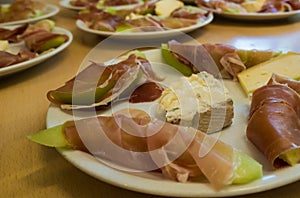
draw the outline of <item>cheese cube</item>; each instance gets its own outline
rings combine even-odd
[[[300,54],[291,52],[280,55],[279,56],[259,64],[249,68],[243,71],[238,74],[238,79],[242,87],[247,94],[251,93],[261,86],[266,85],[273,73],[274,73],[291,78],[296,79],[300,79]]]

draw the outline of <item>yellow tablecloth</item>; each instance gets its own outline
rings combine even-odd
[[[57,26],[70,30],[74,36],[74,40],[66,50],[38,65],[22,72],[0,78],[0,197],[60,197],[101,197],[105,198],[120,197],[142,198],[158,196],[139,193],[115,187],[98,180],[84,173],[65,160],[55,149],[44,147],[29,141],[26,136],[45,128],[47,110],[50,103],[46,98],[47,91],[56,88],[72,77],[77,72],[81,62],[90,50],[105,38],[100,36],[84,32],[77,28],[75,24],[76,11],[64,8],[59,5],[59,0],[48,0],[47,2],[60,7],[60,12],[55,16],[50,18],[55,21]],[[296,51],[300,52],[299,42],[300,38],[300,17],[296,17],[268,22],[248,22],[227,20],[216,16],[212,23],[188,34],[200,42],[221,43],[231,43],[240,47],[255,47],[263,49],[279,49]],[[241,197],[264,198],[268,197],[277,198],[287,197],[292,198],[300,197],[299,181],[285,186],[271,190]],[[108,53],[114,49],[107,49]]]

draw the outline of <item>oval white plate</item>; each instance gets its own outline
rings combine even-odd
[[[229,81],[224,81],[226,86],[231,92],[234,103],[235,115],[232,126],[222,131],[220,139],[236,148],[240,149],[251,156],[263,165],[263,177],[260,179],[245,185],[234,185],[226,187],[219,191],[215,191],[208,183],[180,183],[166,179],[161,174],[150,172],[130,173],[118,170],[107,165],[99,161],[91,155],[80,151],[61,149],[57,149],[60,154],[75,166],[84,172],[100,180],[116,186],[134,191],[156,195],[179,197],[218,197],[242,195],[264,191],[276,188],[296,181],[300,179],[300,165],[281,169],[276,171],[272,169],[266,159],[247,139],[245,135],[245,131],[246,127],[250,101],[245,95],[240,86],[237,82]],[[159,50],[155,49],[144,52],[151,62],[155,72],[160,72],[159,74],[165,77],[164,83],[170,83],[176,80],[180,75],[169,67],[162,67],[163,60]],[[62,111],[57,106],[50,105],[47,115],[47,128],[61,124],[67,120],[73,119],[71,112]],[[153,103],[141,103],[139,104],[130,104],[134,107],[148,111]],[[125,103],[113,108],[124,108],[129,103]],[[108,110],[100,113],[105,115],[110,114]],[[88,113],[81,116],[84,117],[88,116]]]
[[[159,31],[139,32],[125,32],[127,31],[121,32],[114,32],[95,30],[90,28],[86,26],[86,24],[81,20],[77,20],[76,23],[77,27],[82,30],[91,33],[103,36],[113,36],[117,38],[132,39],[151,39],[158,38],[175,36],[183,32],[186,33],[190,32],[196,29],[203,27],[212,22],[213,18],[213,14],[211,12],[208,17],[205,21],[186,27],[175,29],[170,29]]]
[[[62,7],[67,8],[73,10],[82,10],[86,8],[83,6],[74,6],[70,4],[70,0],[61,0],[59,3]],[[134,7],[140,4],[132,4],[130,5],[114,6],[105,6],[105,8],[121,9],[129,9]]]
[[[67,35],[69,39],[69,40],[53,50],[42,54],[36,57],[29,60],[12,65],[2,68],[0,68],[0,77],[21,71],[36,65],[55,55],[63,50],[68,46],[69,46],[73,39],[73,37],[72,33],[65,29],[59,27],[55,27],[53,31],[53,32]],[[25,47],[23,46],[19,46],[20,48]],[[18,48],[18,45],[16,45],[17,46]]]
[[[38,17],[32,18],[21,20],[8,22],[2,23],[0,23],[0,26],[13,25],[19,24],[30,23],[44,19],[51,17],[55,15],[59,12],[59,7],[55,6],[56,5],[46,4],[45,6],[45,10],[43,15]]]
[[[209,9],[204,7],[201,8],[203,8],[213,12],[214,13],[223,17],[234,19],[243,20],[270,20],[281,19],[291,17],[299,14],[300,12],[300,10],[291,11],[287,12],[267,13],[242,13],[232,14],[234,13],[221,12],[213,9]]]

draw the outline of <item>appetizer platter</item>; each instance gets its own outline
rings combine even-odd
[[[209,24],[213,19],[213,14],[210,12],[194,6],[186,6],[181,1],[175,0],[164,0],[162,1],[149,1],[130,9],[100,9],[94,6],[90,6],[88,9],[80,11],[77,17],[78,19],[76,22],[77,27],[84,31],[100,35],[107,36],[113,35],[117,37],[130,38],[155,38],[159,37],[172,36],[181,32],[189,32]]]
[[[64,85],[48,92],[47,96],[51,103],[47,116],[47,129],[29,136],[30,140],[48,146],[54,147],[69,161],[81,170],[98,179],[122,188],[157,195],[181,197],[218,197],[242,195],[268,190],[288,184],[300,179],[299,153],[300,143],[298,111],[300,82],[295,80],[300,78],[297,61],[292,61],[290,69],[276,66],[287,60],[298,60],[300,54],[253,50],[240,50],[225,44],[186,45],[170,40],[159,49],[131,52],[126,55],[105,63],[92,63]],[[174,140],[177,149],[182,144],[172,137],[178,137],[172,131],[174,130],[186,137],[196,132],[183,152],[174,160],[162,165],[158,159],[172,156],[176,149],[172,145]],[[158,169],[152,169],[148,163],[146,169],[140,167],[140,157],[136,151],[150,151],[151,157]],[[134,91],[150,82],[155,82],[154,93],[144,95]],[[220,125],[215,123],[211,129],[209,124],[201,122],[208,114],[212,116],[214,111],[219,112],[210,118],[219,120],[221,113],[223,121]],[[161,141],[169,144],[161,146],[168,151],[165,156],[156,156],[152,149],[161,145],[153,144]],[[157,129],[155,135],[147,136],[146,141],[143,136],[136,137],[133,131],[151,131],[152,126]],[[125,150],[120,153],[110,153],[112,147],[105,143],[109,140]],[[197,145],[202,148],[211,144],[205,144],[205,138],[214,143],[205,155],[200,157],[201,153]],[[287,111],[290,119],[298,121],[288,121],[276,113],[279,107]],[[110,139],[106,139],[94,131],[100,125],[102,132]],[[195,125],[185,125],[195,118],[189,115],[200,116]],[[282,132],[282,122],[287,129],[296,128],[294,132]],[[282,142],[271,151],[268,146],[274,144],[273,140]],[[216,175],[209,172],[211,166],[217,171]],[[246,80],[251,75],[258,76],[255,80]],[[193,60],[193,54],[202,54]],[[197,58],[207,59],[203,62],[197,60]],[[144,124],[150,128],[140,129]],[[133,117],[135,125],[129,123]],[[189,104],[185,103],[188,94]],[[90,88],[87,84],[93,87],[92,94]],[[150,85],[146,90],[153,90]],[[181,99],[184,104],[177,104]],[[121,82],[115,84],[116,79]],[[271,123],[269,116],[273,116]],[[88,74],[89,79],[84,78]],[[94,83],[92,79],[98,79]],[[157,97],[149,98],[149,95]],[[195,101],[189,98],[197,98]],[[272,112],[274,105],[276,109]],[[176,113],[178,109],[182,112]]]
[[[28,0],[25,2],[26,4],[22,1],[15,0],[12,4],[6,4],[0,5],[1,14],[0,17],[0,26],[11,25],[21,24],[26,23],[31,23],[44,19],[51,17],[55,15],[59,12],[59,7],[49,4],[41,4],[37,5],[34,1]],[[13,6],[14,9],[10,9],[8,13],[8,9]],[[29,10],[32,12],[27,12]],[[26,11],[24,10],[27,9]]]
[[[238,2],[229,0],[216,1],[214,0],[207,1],[201,0],[197,0],[196,3],[198,6],[213,12],[218,15],[228,18],[244,20],[270,20],[281,19],[291,17],[300,14],[300,4],[294,1],[280,1],[258,0],[253,1],[249,0],[246,0]]]
[[[123,9],[129,9],[134,7],[143,3],[143,1],[142,0],[120,1],[108,1],[90,0],[86,1],[78,0],[62,0],[59,2],[62,7],[63,7],[74,10],[82,10],[91,5],[95,5],[100,8],[104,8]]]
[[[116,38],[135,39],[139,39],[137,38],[144,39],[152,39],[164,37],[170,37],[175,36],[182,33],[182,32],[187,33],[197,29],[205,26],[212,22],[213,18],[213,14],[210,14],[206,20],[202,22],[199,22],[196,24],[186,27],[179,28],[175,29],[163,29],[159,28],[158,30],[149,32],[130,32],[124,31],[115,33],[115,32],[96,30],[92,29],[88,27],[87,26],[83,21],[79,20],[76,21],[76,26],[80,29],[86,32],[98,35],[105,36],[112,36]],[[139,30],[139,28],[137,28],[133,30]]]
[[[2,58],[0,62],[0,76],[5,76],[17,72],[21,71],[36,65],[45,60],[55,55],[63,50],[71,44],[73,36],[69,31],[63,28],[56,27],[54,22],[50,20],[46,19],[35,23],[36,24],[28,24],[9,26],[0,26],[0,52]]]

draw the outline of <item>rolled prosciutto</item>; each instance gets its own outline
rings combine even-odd
[[[293,165],[299,162],[300,158],[300,111],[300,98],[298,92],[300,89],[300,82],[276,75],[273,75],[268,84],[258,89],[253,93],[248,124],[246,133],[249,140],[263,153],[274,168],[282,167],[288,165]]]

